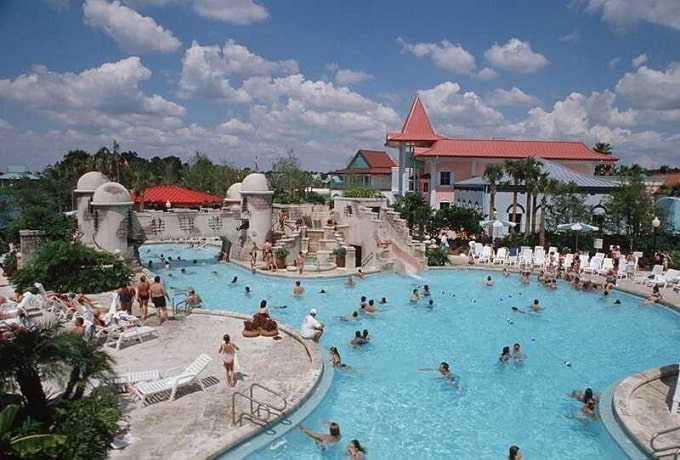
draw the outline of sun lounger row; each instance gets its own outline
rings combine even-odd
[[[164,378],[149,380],[146,379],[133,384],[131,390],[135,397],[143,403],[148,403],[153,396],[166,392],[170,392],[169,401],[175,400],[178,389],[197,383],[204,390],[205,388],[200,376],[212,360],[210,356],[206,354],[201,354],[193,363],[186,368],[182,369],[172,369],[166,372]],[[132,375],[128,374],[128,378],[150,377],[148,374],[137,373],[137,375]]]

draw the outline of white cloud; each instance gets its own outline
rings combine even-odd
[[[608,64],[610,68],[613,68],[617,66],[621,60],[622,59],[618,57],[614,57],[616,58],[611,59]]]
[[[581,38],[581,33],[576,30],[575,30],[570,33],[559,37],[559,41],[562,42],[569,42],[576,43],[580,42]]]
[[[481,80],[490,80],[497,77],[498,73],[494,70],[488,67],[484,67],[483,69],[479,71],[476,75],[476,79],[477,78]]]
[[[509,90],[501,89],[495,89],[486,99],[489,105],[494,106],[524,106],[539,105],[540,103],[539,99],[535,96],[525,93],[517,87],[513,87]]]
[[[616,86],[616,92],[629,102],[632,107],[642,109],[665,110],[680,109],[680,63],[671,63],[665,72],[652,69],[645,66],[639,67],[633,72],[626,73],[619,81]]]
[[[516,38],[512,38],[506,44],[501,46],[496,43],[484,53],[486,60],[493,66],[518,72],[533,72],[543,67],[548,64],[548,60],[542,54],[534,52],[528,42],[524,42]]]
[[[397,43],[401,46],[402,50],[410,53],[419,58],[428,57],[432,59],[437,67],[459,73],[464,74],[470,74],[476,69],[475,57],[459,45],[453,44],[446,40],[444,40],[438,44],[434,43],[420,43],[410,44],[406,42],[401,38],[397,38]]]
[[[0,118],[0,130],[8,130],[12,129],[12,125],[8,122],[2,118]]]
[[[31,73],[21,75],[13,80],[0,78],[0,98],[9,99],[48,115],[60,124],[82,127],[121,127],[137,124],[142,124],[159,127],[172,127],[181,124],[180,118],[185,114],[185,108],[158,95],[146,95],[139,87],[141,82],[151,77],[151,71],[143,65],[138,57],[130,57],[117,62],[104,64],[100,67],[86,70],[78,74],[52,72],[41,66],[34,67]]]
[[[217,99],[234,102],[247,102],[251,99],[248,94],[241,90],[234,88],[227,77],[234,75],[246,76],[257,75],[269,75],[281,73],[294,73],[299,69],[295,60],[270,61],[251,52],[245,47],[230,40],[221,49],[218,45],[208,46],[200,46],[195,40],[190,48],[186,50],[182,63],[182,73],[179,84],[179,92],[181,96],[186,98],[194,96]]]
[[[601,19],[618,29],[626,29],[642,21],[660,25],[680,30],[680,3],[676,0],[588,0],[586,10],[591,13],[595,13],[602,12]]]
[[[193,0],[193,6],[199,15],[206,17],[240,25],[246,25],[262,21],[268,18],[269,14],[265,8],[251,0]]]
[[[83,5],[83,11],[85,23],[94,28],[100,30],[114,39],[123,50],[134,53],[155,52],[161,52],[165,53],[175,51],[181,47],[181,42],[172,33],[156,23],[152,18],[143,16],[137,12],[123,5],[118,0],[111,3],[104,0],[86,0]]]
[[[373,77],[372,75],[362,71],[356,71],[348,69],[338,69],[335,73],[335,82],[339,85],[350,85],[363,82],[372,79]]]
[[[493,126],[501,124],[504,120],[503,114],[488,106],[475,92],[462,92],[459,84],[447,81],[431,89],[418,91],[418,93],[428,112],[434,119],[444,120],[448,123],[461,124],[468,126]]]
[[[646,54],[641,54],[633,59],[632,58],[631,64],[633,68],[635,68],[639,67],[643,64],[648,61],[648,58]]]

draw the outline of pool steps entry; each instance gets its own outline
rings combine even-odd
[[[282,395],[258,383],[253,383],[249,389],[249,396],[237,390],[232,395],[232,423],[242,426],[245,419],[263,427],[282,416],[287,407],[287,401]],[[276,406],[272,404],[261,401],[255,398],[254,390],[257,388],[262,390],[267,394],[272,395],[279,399],[281,404]],[[236,406],[239,399],[246,399],[249,403],[249,411],[243,411],[237,416]]]
[[[621,379],[608,387],[600,396],[600,416],[606,431],[620,449],[625,457],[632,460],[645,460],[649,458],[646,454],[631,438],[625,431],[621,425],[618,419],[613,406],[614,402],[614,394],[616,387],[621,383]]]
[[[680,430],[680,425],[672,428],[663,430],[657,432],[651,437],[650,444],[655,456],[660,452],[669,451],[669,450],[674,451],[669,455],[672,455],[674,459],[680,458],[680,444],[677,443],[671,446],[655,446],[655,442],[659,437],[676,432],[676,431]]]

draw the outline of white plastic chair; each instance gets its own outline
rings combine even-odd
[[[614,269],[613,259],[611,258],[604,258],[602,261],[601,267],[599,268],[598,273],[602,275],[607,275],[609,271]]]
[[[663,266],[659,264],[660,265],[654,265],[650,274],[641,276],[634,278],[634,282],[640,284],[644,284],[646,280],[655,278],[658,275],[663,275]]]
[[[492,252],[493,250],[491,246],[483,246],[483,247],[479,256],[478,261],[480,263],[489,263],[491,262]]]
[[[544,267],[546,263],[545,252],[544,248],[539,246],[537,246],[534,252],[533,257],[533,266],[536,267]]]
[[[565,256],[562,263],[565,270],[569,268],[570,268],[573,263],[573,254],[571,253],[569,253],[565,255]]]
[[[531,248],[527,248],[525,247],[522,251],[519,257],[518,262],[520,266],[520,267],[525,266],[530,266],[533,262],[533,252]]]
[[[588,273],[597,274],[600,269],[602,265],[603,259],[604,258],[597,257],[593,257],[590,261],[587,267],[583,270],[585,274],[586,273]]]

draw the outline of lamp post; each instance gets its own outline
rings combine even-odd
[[[657,249],[656,244],[657,232],[661,222],[657,216],[655,216],[651,223],[653,228],[654,235],[653,236],[653,249],[655,250]]]

